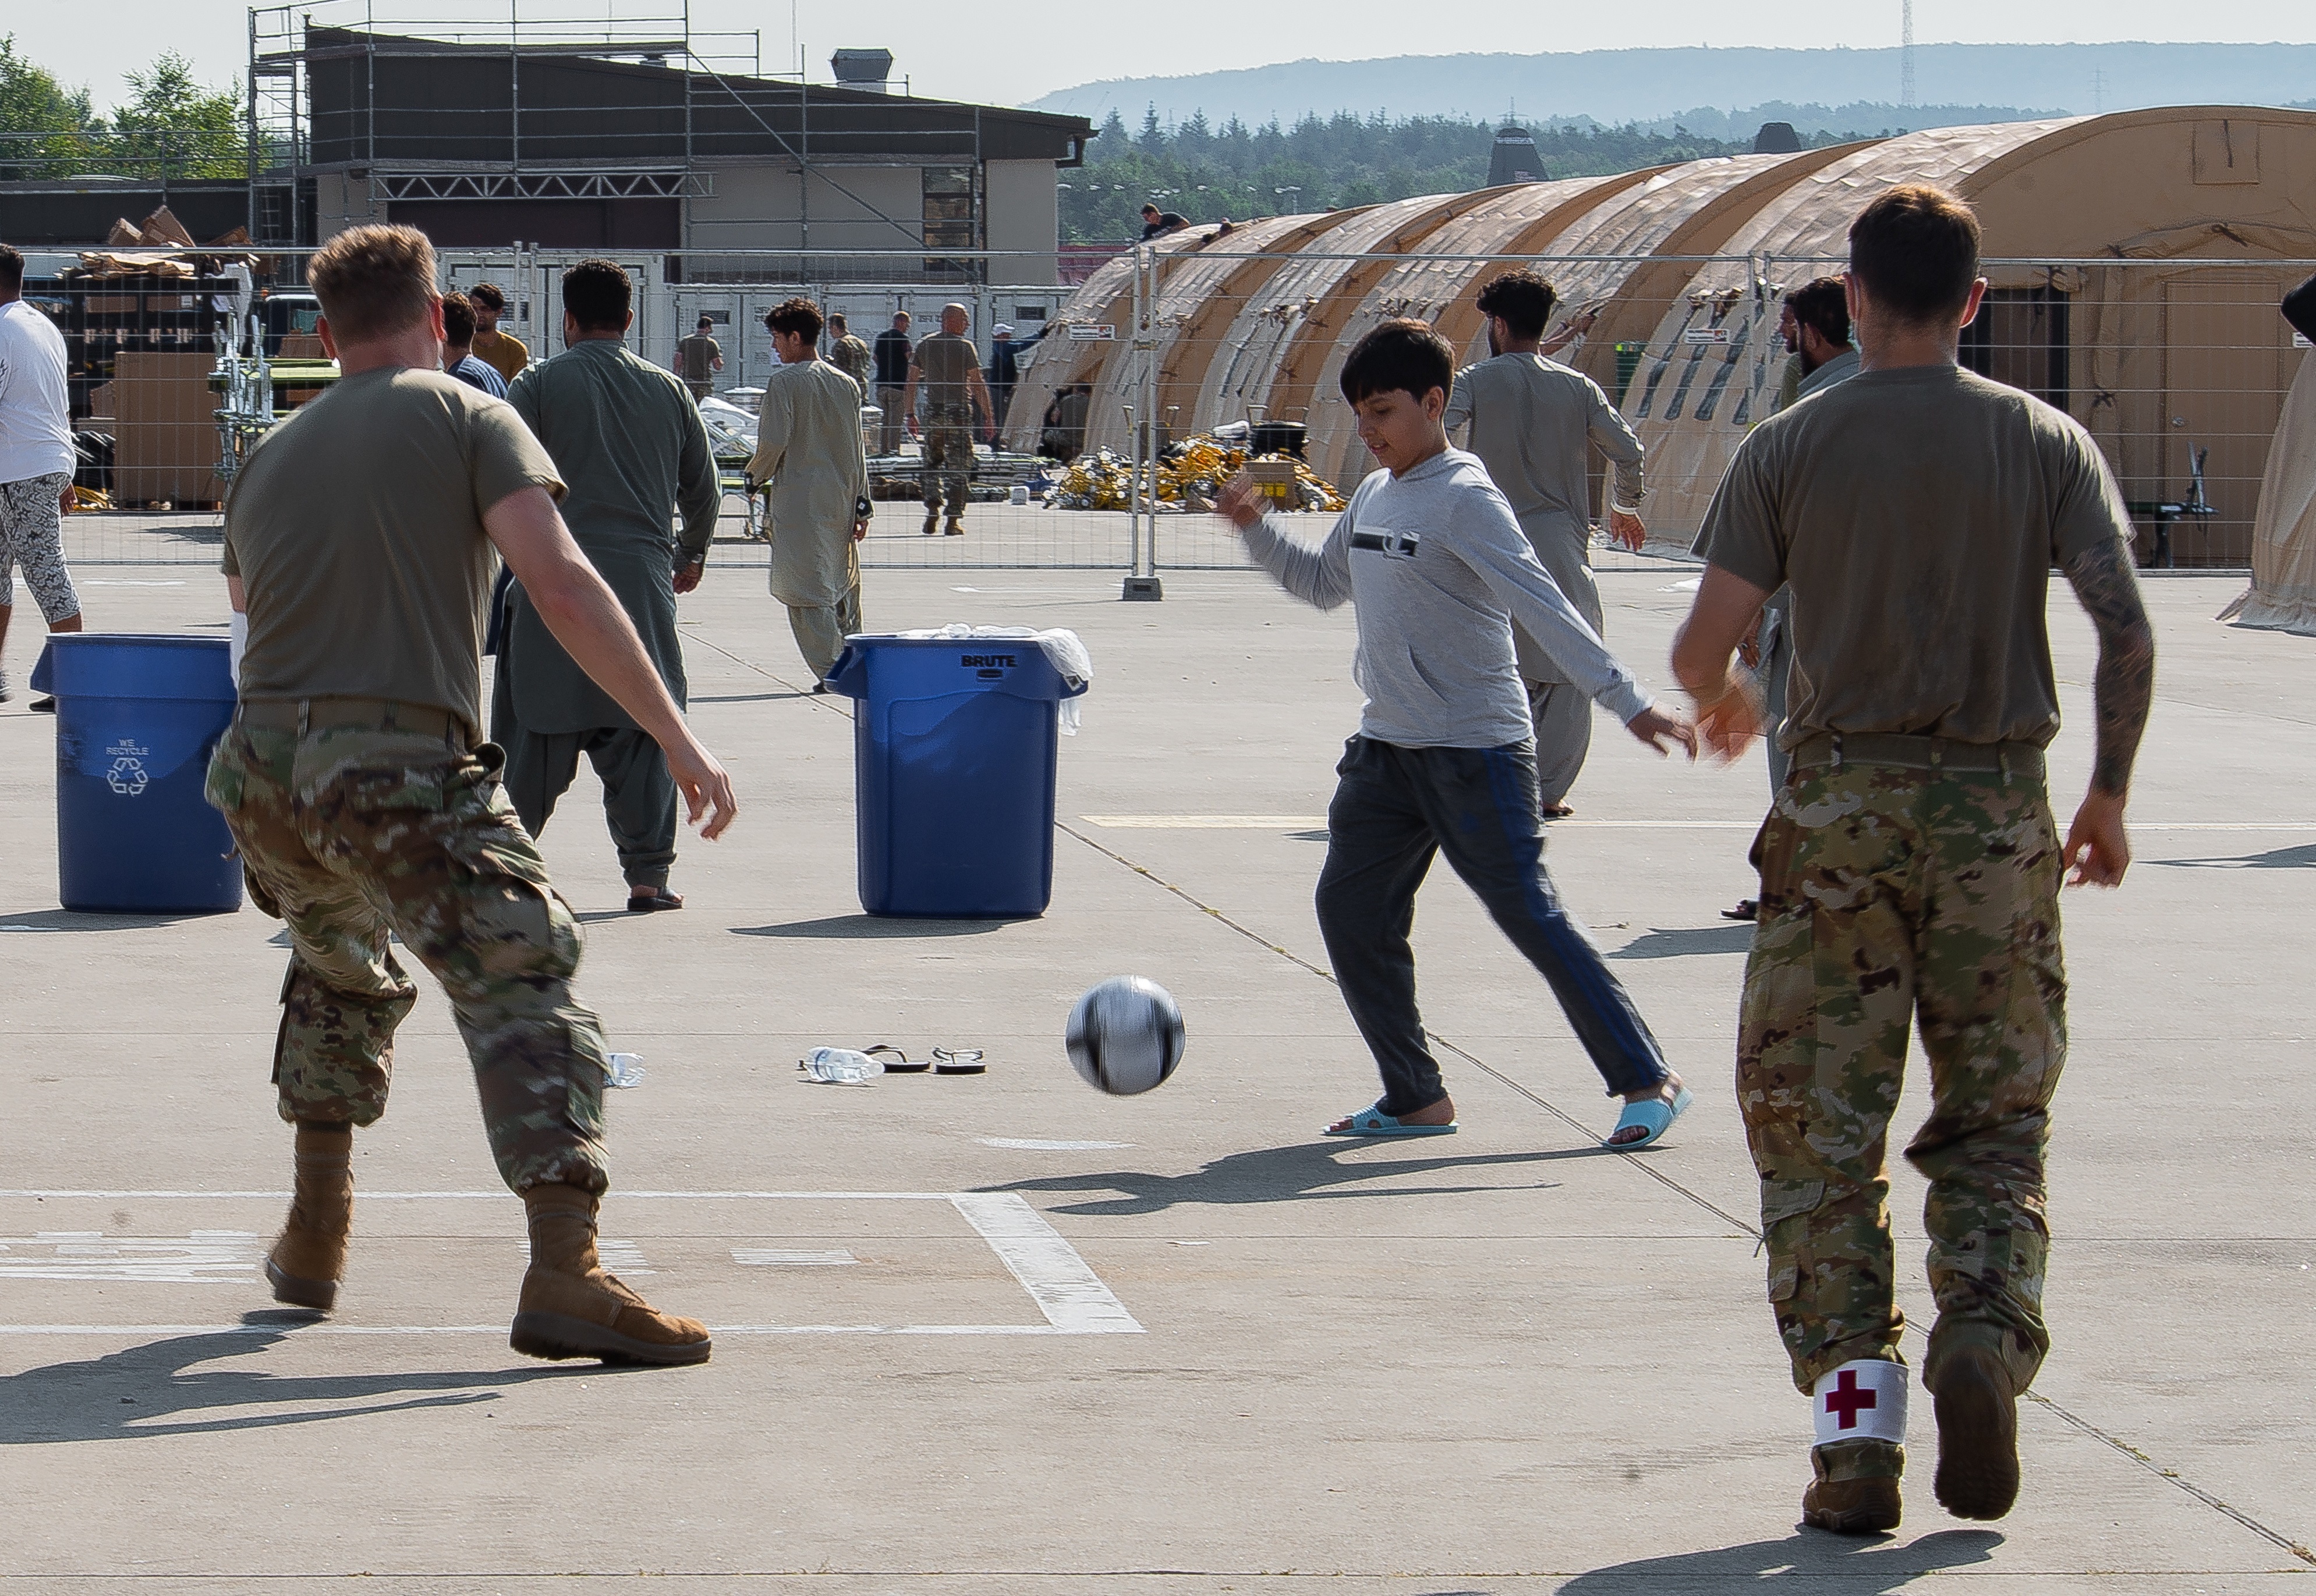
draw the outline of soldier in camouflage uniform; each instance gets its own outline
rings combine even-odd
[[[1760,1184],[1770,1302],[1799,1388],[1811,1398],[1816,1435],[1804,1521],[1841,1533],[1878,1533],[1899,1523],[1907,1394],[1884,1157],[1911,1028],[1919,1026],[1930,1077],[1930,1109],[1907,1155],[1930,1184],[1924,1216],[1937,1315],[1922,1364],[1940,1436],[1936,1496],[1957,1517],[2000,1519],[2016,1500],[2016,1406],[2050,1345],[2042,1304],[2048,1243],[2043,1156],[2065,1049],[2058,897],[2062,878],[2116,885],[2130,860],[2123,810],[2151,692],[2153,643],[2132,572],[2127,512],[2097,447],[2075,421],[2035,399],[1957,368],[1957,339],[1982,297],[1975,217],[1942,190],[1899,187],[1867,206],[1852,226],[1848,294],[1863,354],[1861,374],[1762,423],[1741,444],[1698,538],[1708,568],[1673,655],[1709,745],[1733,757],[1760,727],[1759,694],[1730,657],[1772,590],[1791,583],[1794,698],[1781,736],[1793,765],[1757,839],[1760,918],[1746,972],[1738,1041],[1737,1093]],[[2048,570],[2064,571],[2098,633],[2098,756],[2089,793],[2062,843],[2046,795],[2043,751],[2058,728],[2058,704],[2045,625]]]
[[[946,500],[947,525],[940,528],[948,536],[963,536],[962,518],[968,501],[977,410],[982,437],[994,439],[993,413],[977,350],[966,334],[970,314],[963,304],[952,303],[943,307],[940,332],[915,344],[903,402],[904,413],[913,431],[918,430],[917,403],[920,385],[924,390],[922,483],[926,512],[922,531],[927,536],[934,535]]]
[[[564,484],[512,408],[436,370],[442,330],[431,245],[414,229],[366,226],[334,237],[307,266],[342,379],[265,438],[235,481],[226,511],[224,566],[234,607],[240,705],[210,764],[207,792],[236,836],[254,902],[288,924],[292,948],[272,1071],[281,1116],[296,1127],[295,1189],[289,1218],[265,1264],[278,1300],[325,1310],[334,1305],[351,1235],[352,1132],[385,1112],[396,1031],[418,993],[390,946],[391,934],[444,985],[473,1063],[486,1130],[502,1177],[526,1202],[532,1246],[510,1343],[529,1355],[667,1364],[703,1361],[711,1349],[702,1326],[661,1313],[601,1268],[595,1246],[597,1201],[608,1184],[601,1097],[607,1056],[600,1024],[572,991],[580,932],[499,785],[502,753],[477,738],[482,619],[496,545],[566,647],[659,743],[706,836],[720,834],[735,809],[728,779],[684,726],[619,602],[579,551],[554,508]]]

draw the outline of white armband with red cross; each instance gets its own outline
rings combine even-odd
[[[1812,1393],[1816,1445],[1858,1440],[1875,1440],[1902,1443],[1905,1439],[1910,1372],[1905,1365],[1887,1360],[1855,1360],[1821,1376]]]

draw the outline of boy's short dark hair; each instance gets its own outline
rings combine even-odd
[[[632,306],[632,286],[626,271],[618,263],[597,257],[580,262],[566,270],[561,279],[564,307],[583,332],[624,332]]]
[[[13,293],[21,291],[25,271],[24,257],[13,247],[0,243],[0,289]]]
[[[1981,229],[1972,208],[1951,192],[1930,185],[1901,185],[1868,203],[1849,227],[1850,266],[1874,305],[1902,322],[1913,324],[1937,324],[1960,315],[1979,271]]]
[[[1146,203],[1141,208],[1140,214],[1147,216],[1154,216],[1162,214],[1160,207],[1154,201]]]
[[[713,316],[707,315],[703,315],[698,318],[696,325],[698,329],[702,330],[711,329],[713,323]]]
[[[443,296],[441,303],[446,343],[455,346],[471,346],[477,329],[477,323],[468,296],[456,289]]]
[[[1455,379],[1456,356],[1453,348],[1427,323],[1408,317],[1385,321],[1358,340],[1345,360],[1339,382],[1345,401],[1356,405],[1378,394],[1403,390],[1419,402],[1434,388],[1448,392]]]
[[[1786,295],[1785,303],[1792,311],[1797,324],[1813,329],[1829,342],[1839,348],[1850,341],[1850,325],[1845,286],[1840,277],[1826,276],[1813,279]]]
[[[830,330],[840,335],[849,332],[849,325],[845,314],[841,311],[829,314],[827,324]]]
[[[808,297],[797,297],[780,303],[766,314],[765,322],[769,331],[803,338],[807,342],[817,342],[824,325],[823,315],[817,304]]]
[[[1514,336],[1523,339],[1541,337],[1557,301],[1556,290],[1534,270],[1518,269],[1499,274],[1482,288],[1474,303],[1483,315],[1502,318]]]
[[[468,296],[470,301],[494,312],[503,313],[507,305],[503,293],[496,285],[489,282],[477,283]]]

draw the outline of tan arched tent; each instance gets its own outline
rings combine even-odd
[[[2178,107],[2077,119],[1924,131],[1875,143],[1801,179],[1729,238],[1724,253],[1750,260],[1710,265],[1649,335],[1649,358],[1622,402],[1651,451],[1652,528],[1675,534],[1694,530],[1736,444],[1760,415],[1785,356],[1773,333],[1782,291],[1841,265],[1848,225],[1867,200],[1898,183],[1926,181],[1954,189],[1978,211],[1991,290],[1979,324],[1965,339],[1966,359],[2070,411],[2097,436],[2134,505],[2183,502],[2192,495],[2191,449],[2208,450],[2204,481],[2214,514],[2178,523],[2174,551],[2184,564],[2245,563],[2267,449],[2299,358],[2276,306],[2305,269],[2271,263],[2316,256],[2316,113],[2242,107]],[[1727,342],[1687,342],[1688,332],[1723,328]]]
[[[1735,445],[1759,419],[1786,354],[1773,334],[1782,291],[1842,263],[1848,226],[1866,200],[1900,182],[1952,186],[1979,209],[1994,292],[1964,352],[1971,364],[2069,409],[2098,436],[2151,536],[2157,506],[2193,503],[2192,451],[2205,449],[2208,513],[2178,516],[2171,529],[2182,563],[2243,563],[2269,439],[2300,357],[2275,306],[2316,252],[2316,113],[2261,108],[2176,107],[2096,117],[1931,130],[1838,148],[1696,162],[1651,172],[1412,199],[1324,218],[1295,218],[1271,237],[1288,258],[1260,262],[1251,243],[1212,268],[1170,253],[1156,361],[1177,433],[1207,429],[1260,410],[1311,423],[1313,467],[1347,485],[1367,472],[1334,386],[1347,348],[1384,315],[1424,313],[1475,359],[1483,335],[1471,301],[1487,265],[1384,255],[1540,257],[1568,306],[1600,303],[1602,317],[1574,360],[1617,399],[1648,443],[1652,531],[1679,540],[1693,531]],[[1086,346],[1036,369],[1038,382],[1108,374],[1110,413],[1141,386],[1117,345]],[[1123,321],[1128,269],[1113,262],[1073,299],[1064,317]],[[1618,343],[1641,346],[1629,382],[1619,382]],[[1125,439],[1120,414],[1101,418],[1106,438]]]

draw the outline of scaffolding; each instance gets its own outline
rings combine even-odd
[[[262,248],[314,244],[317,183],[343,197],[347,214],[384,217],[393,204],[592,200],[673,202],[681,207],[679,250],[713,253],[735,228],[783,227],[783,247],[821,248],[830,226],[846,227],[845,241],[876,248],[986,249],[984,173],[993,121],[1055,122],[1056,119],[885,93],[879,85],[809,84],[802,69],[765,72],[761,33],[698,31],[688,2],[635,13],[526,14],[518,2],[494,21],[445,21],[396,13],[371,0],[325,0],[250,11],[247,113],[250,235]],[[859,168],[927,168],[922,191],[877,194]],[[795,178],[793,208],[744,188],[739,168],[771,169]],[[742,186],[699,227],[694,205],[714,200],[720,174]]]

